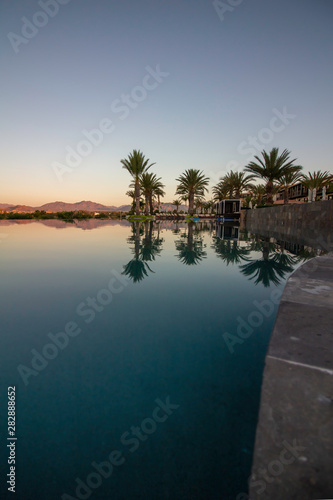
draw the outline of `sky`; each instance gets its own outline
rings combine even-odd
[[[231,169],[239,171],[265,148],[268,152],[272,147],[287,148],[305,171],[326,170],[333,172],[331,148],[333,124],[332,110],[333,68],[333,4],[330,0],[73,0],[13,0],[0,3],[1,54],[1,169],[0,202],[35,206],[54,201],[74,202],[90,200],[109,205],[128,204],[130,200],[126,195],[131,178],[119,161],[138,148],[155,164],[152,169],[166,186],[165,202],[174,200],[178,176],[188,168],[201,169],[210,179],[210,188]]]

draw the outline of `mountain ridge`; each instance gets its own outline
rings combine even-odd
[[[44,204],[40,206],[31,206],[19,204],[17,205],[14,204],[0,203],[0,210],[17,213],[18,212],[22,212],[31,213],[37,210],[43,210],[49,213],[67,211],[79,211],[79,210],[91,212],[100,212],[107,211],[109,212],[122,211],[126,212],[130,210],[131,205],[125,205],[117,206],[111,205],[107,206],[100,203],[83,200],[83,201],[72,203],[57,201]],[[174,210],[175,206],[171,203],[167,202],[165,203],[161,203],[161,210],[165,211]],[[181,205],[178,210],[187,210],[186,205]]]

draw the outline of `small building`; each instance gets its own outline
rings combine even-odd
[[[216,227],[216,236],[222,240],[226,240],[237,241],[239,240],[239,225],[230,224],[217,224]]]
[[[223,221],[232,221],[240,219],[241,209],[241,199],[226,199],[216,203],[215,206],[216,211],[216,215],[219,219],[223,219]]]

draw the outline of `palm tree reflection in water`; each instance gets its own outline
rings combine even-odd
[[[229,235],[227,229],[222,232],[217,229],[217,235],[212,237],[212,248],[220,259],[228,265],[239,265],[239,269],[244,276],[253,281],[255,285],[262,284],[265,288],[273,285],[277,286],[293,271],[296,265],[319,254],[308,247],[297,247],[297,255],[288,251],[288,243],[273,241],[268,237],[262,237],[256,234],[251,238],[244,234],[241,242],[237,239]],[[155,224],[151,221],[137,222],[132,224],[132,234],[127,240],[132,246],[131,250],[134,256],[123,268],[123,274],[127,276],[135,283],[140,282],[154,272],[150,265],[161,253],[164,240],[159,233],[159,224],[157,233],[154,232]],[[206,231],[211,232],[213,226],[202,227],[190,221],[184,231],[177,223],[172,229],[173,234],[177,236],[175,243],[178,260],[185,265],[197,265],[207,257],[203,236]],[[263,255],[259,259],[255,254],[259,252]],[[225,240],[223,235],[228,235]]]
[[[256,284],[262,283],[264,287],[269,287],[272,283],[276,286],[280,284],[282,280],[286,279],[286,275],[292,272],[297,264],[302,260],[302,257],[285,252],[283,245],[277,245],[276,243],[272,243],[268,237],[260,240],[257,236],[250,246],[251,251],[262,251],[262,259],[247,259],[248,263],[240,266],[241,272]]]
[[[181,235],[181,239],[175,241],[176,250],[178,251],[178,258],[183,264],[190,265],[196,265],[208,255],[204,249],[206,247],[203,243],[203,239],[197,231],[194,236],[194,230],[195,224],[189,221],[188,226],[188,232]]]
[[[158,236],[155,238],[153,231],[153,222],[146,221],[144,224],[144,229],[140,222],[133,223],[132,228],[132,235],[126,240],[130,243],[134,243],[134,248],[131,249],[135,257],[125,265],[122,274],[127,276],[135,283],[142,281],[145,277],[154,272],[149,266],[148,262],[154,261],[156,256],[160,254],[162,250],[162,244],[164,240]],[[144,236],[141,243],[142,234]]]
[[[238,264],[244,261],[248,261],[249,259],[250,249],[246,247],[241,247],[238,241],[226,240],[221,239],[217,237],[214,237],[212,247],[216,253],[227,265],[232,264]]]
[[[292,272],[297,264],[314,256],[315,252],[308,250],[302,250],[296,255],[286,251],[284,242],[279,243],[273,242],[267,237],[263,238],[256,234],[251,241],[246,238],[245,245],[241,246],[239,240],[227,239],[222,239],[217,236],[213,237],[213,243],[212,247],[216,253],[227,265],[232,264],[238,264],[246,262],[238,267],[243,275],[254,281],[257,286],[260,282],[265,287],[272,285],[278,286],[282,280],[286,279],[286,275]],[[262,258],[251,258],[252,252],[262,252]]]

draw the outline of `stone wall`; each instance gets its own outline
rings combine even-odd
[[[333,250],[333,200],[327,200],[310,203],[281,205],[273,207],[255,209],[243,211],[245,229],[250,232],[262,234],[264,236],[270,236],[280,239],[290,239],[296,241],[301,244],[319,247],[326,251]]]

